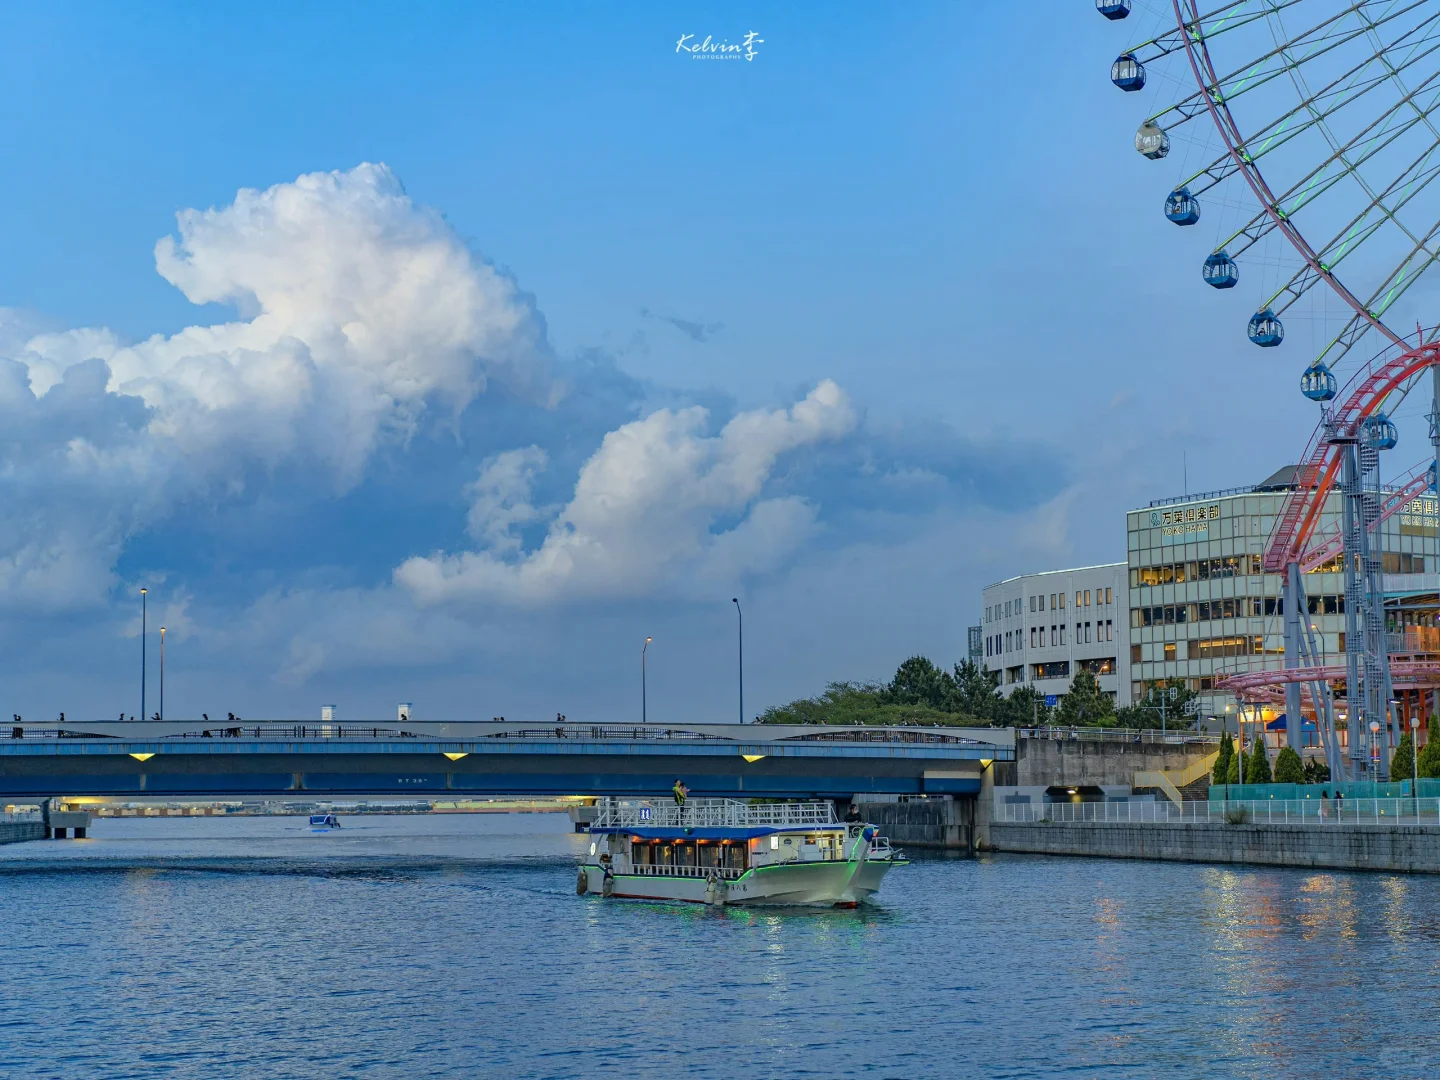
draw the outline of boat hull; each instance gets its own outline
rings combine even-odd
[[[705,878],[655,875],[612,874],[610,896],[618,898],[677,901],[731,905],[855,906],[871,897],[879,888],[886,873],[895,865],[904,865],[905,859],[864,860],[858,866],[854,860],[840,861],[792,862],[752,869],[722,889],[715,889]],[[598,864],[583,864],[584,893],[605,895],[605,873]]]

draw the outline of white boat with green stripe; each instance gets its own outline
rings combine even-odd
[[[636,899],[684,901],[710,904],[831,906],[854,907],[874,895],[888,870],[907,862],[871,824],[838,821],[831,801],[765,803],[731,799],[693,799],[679,805],[666,800],[602,799],[596,809],[589,858],[578,868],[577,893]]]

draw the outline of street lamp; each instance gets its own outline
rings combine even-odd
[[[166,629],[163,625],[159,630],[160,640],[160,678],[159,711],[160,720],[163,722],[164,718],[164,691],[165,651],[164,646]]]
[[[139,590],[142,598],[142,678],[140,720],[147,720],[146,711],[146,692],[147,670],[146,643],[147,634],[148,604],[147,599],[148,589],[143,587]]]
[[[738,598],[732,598],[732,603],[736,605],[738,621],[738,659],[739,681],[739,722],[744,725],[743,686],[743,612]]]
[[[648,649],[648,644],[652,641],[651,637],[647,636],[642,647],[642,724],[648,722],[647,707],[646,660],[646,652]]]
[[[1380,728],[1379,722],[1372,720],[1369,725],[1371,736],[1371,759],[1372,781],[1378,782],[1379,744],[1378,735]]]
[[[1412,794],[1414,798],[1416,819],[1418,825],[1419,821],[1418,775],[1418,751],[1417,747],[1418,737],[1419,715],[1411,715],[1410,724],[1412,735]]]

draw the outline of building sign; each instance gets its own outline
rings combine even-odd
[[[1169,544],[1209,540],[1209,522],[1219,518],[1220,507],[1217,503],[1206,506],[1179,508],[1167,511],[1151,510],[1150,515],[1150,527],[1161,527],[1162,543]]]
[[[1412,501],[1403,508],[1399,516],[1401,535],[1433,537],[1440,536],[1440,505],[1435,497],[1420,497]]]
[[[643,806],[639,808],[639,820],[644,821],[648,821],[652,819],[652,808],[648,806]]]

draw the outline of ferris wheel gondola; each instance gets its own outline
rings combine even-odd
[[[1391,689],[1380,551],[1382,521],[1434,486],[1440,458],[1440,328],[1434,312],[1440,269],[1440,0],[1208,0],[1170,0],[1162,33],[1125,49],[1111,65],[1111,80],[1123,91],[1177,85],[1184,88],[1139,122],[1134,149],[1152,162],[1178,157],[1182,167],[1171,174],[1163,214],[1176,225],[1195,226],[1202,200],[1216,208],[1213,245],[1202,257],[1201,278],[1218,291],[1242,286],[1256,301],[1245,330],[1252,344],[1273,350],[1286,342],[1285,320],[1321,327],[1319,343],[1299,381],[1303,396],[1322,407],[1322,420],[1297,468],[1265,549],[1264,568],[1284,577],[1285,668],[1313,666],[1314,675],[1291,671],[1285,695],[1288,714],[1300,714],[1300,682],[1313,678],[1312,701],[1331,737],[1326,756],[1337,766],[1334,718],[1301,613],[1307,603],[1300,574],[1334,560],[1345,578],[1348,671],[1346,691],[1350,718],[1385,715],[1393,739],[1399,738],[1398,720],[1388,705]],[[1429,390],[1431,458],[1386,487],[1381,484],[1380,454],[1397,446],[1396,409],[1422,384]],[[1346,520],[1360,524],[1321,535],[1316,529],[1331,493],[1344,494]],[[1109,20],[1128,16],[1112,6],[1097,0],[1097,10]],[[1352,740],[1350,771],[1361,770],[1360,745]],[[1335,372],[1350,368],[1343,389]]]

